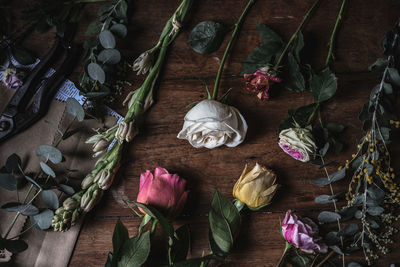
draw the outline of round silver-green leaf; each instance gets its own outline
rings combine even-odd
[[[55,147],[48,145],[40,145],[36,151],[36,154],[37,156],[45,158],[51,161],[52,163],[57,164],[61,162],[62,160],[62,154],[60,150]]]
[[[110,48],[114,48],[116,44],[115,38],[111,31],[107,30],[103,30],[99,35],[99,39],[100,43],[103,47],[107,49]]]
[[[98,58],[99,61],[106,64],[115,64],[119,63],[121,59],[121,55],[119,51],[116,49],[104,49],[99,53]]]
[[[103,84],[105,81],[105,73],[101,66],[96,63],[90,63],[87,68],[88,74],[90,78],[94,80],[100,82],[98,83]]]

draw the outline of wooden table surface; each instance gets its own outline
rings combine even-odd
[[[310,164],[304,164],[288,157],[277,145],[277,130],[281,121],[287,117],[287,110],[313,102],[310,92],[294,93],[281,88],[272,100],[262,102],[245,89],[243,78],[239,75],[242,62],[255,46],[262,42],[256,31],[256,23],[267,24],[287,39],[295,30],[312,1],[300,0],[259,0],[250,12],[228,59],[222,78],[221,93],[231,88],[230,102],[241,111],[249,125],[248,135],[241,145],[234,148],[222,147],[211,150],[193,148],[186,141],[177,139],[176,135],[180,130],[189,104],[205,98],[204,80],[211,88],[228,38],[218,51],[209,55],[197,55],[188,44],[189,31],[200,21],[213,20],[232,26],[240,15],[247,2],[246,0],[202,0],[195,3],[182,32],[171,47],[155,96],[155,104],[144,117],[144,121],[139,134],[124,153],[123,164],[111,189],[106,192],[101,202],[86,218],[69,266],[102,266],[105,262],[107,253],[112,249],[112,231],[119,217],[128,228],[132,237],[136,232],[141,220],[123,204],[123,199],[135,199],[138,191],[140,172],[160,166],[187,179],[190,195],[184,215],[176,220],[175,225],[190,224],[192,235],[191,257],[200,256],[203,251],[208,252],[208,215],[210,200],[216,188],[232,200],[232,187],[240,175],[246,163],[260,163],[273,169],[278,174],[278,182],[282,186],[271,205],[256,212],[249,212],[244,215],[240,234],[231,254],[227,259],[225,266],[275,266],[284,248],[284,242],[280,235],[280,221],[288,209],[294,210],[300,215],[315,218],[322,209],[332,209],[330,205],[322,206],[314,203],[314,197],[328,193],[326,188],[320,188],[310,184],[310,179],[324,176],[322,171]],[[338,93],[323,109],[323,117],[330,121],[341,122],[347,126],[340,139],[347,145],[345,151],[338,156],[329,154],[330,159],[342,162],[351,156],[359,139],[363,134],[358,116],[363,103],[368,99],[371,89],[377,82],[377,77],[366,70],[382,54],[380,42],[384,34],[396,23],[400,9],[400,0],[349,0],[337,39],[334,68],[338,78]],[[119,43],[133,58],[154,45],[166,21],[178,5],[178,0],[133,0],[131,24],[127,38]],[[317,70],[322,67],[327,51],[327,44],[341,1],[324,0],[304,30],[306,48],[310,55],[308,59]],[[77,40],[84,40],[86,25],[96,17],[97,3],[86,7]],[[399,260],[400,246],[395,245],[391,254],[376,262],[376,266],[386,266]],[[400,155],[399,142],[395,141],[390,147],[394,157],[394,165],[400,169]],[[125,93],[140,86],[144,78],[131,73],[129,78],[133,84]],[[43,47],[42,35],[32,42],[32,48],[41,51],[46,51],[47,47]],[[123,115],[126,111],[118,100],[113,107]],[[335,192],[344,189],[348,180],[334,185]],[[81,69],[77,68],[71,78],[77,82]],[[155,246],[162,249],[158,241],[162,241],[162,235],[158,235],[154,241]],[[351,259],[358,259],[360,255],[355,254]],[[338,167],[333,165],[330,171]]]

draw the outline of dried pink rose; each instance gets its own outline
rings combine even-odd
[[[244,78],[246,83],[246,87],[249,91],[254,92],[256,93],[258,98],[262,100],[269,99],[269,92],[272,81],[278,83],[282,81],[282,79],[278,77],[275,76],[274,72],[269,71],[269,67],[264,67],[266,68],[262,68],[258,69],[255,73],[248,74],[244,74]]]
[[[157,167],[154,171],[154,175],[148,170],[140,175],[140,184],[139,193],[137,197],[137,202],[153,206],[164,212],[168,218],[172,219],[178,216],[181,212],[186,202],[188,191],[185,191],[186,181],[178,176],[177,174],[170,174],[165,168]],[[141,208],[140,210],[145,213]]]
[[[14,68],[6,68],[4,71],[2,80],[6,87],[10,88],[11,89],[16,89],[22,86],[23,85],[23,81],[22,80],[24,77],[24,73]]]
[[[306,253],[316,253],[314,252],[322,253],[326,253],[328,248],[326,244],[322,242],[322,238],[319,235],[318,227],[311,219],[307,218],[298,219],[296,215],[292,214],[291,210],[288,210],[284,219],[282,222],[282,234],[287,241],[295,247],[300,249]]]

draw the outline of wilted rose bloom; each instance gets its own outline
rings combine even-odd
[[[286,241],[298,248],[307,253],[316,253],[314,252],[323,253],[327,253],[327,244],[323,243],[322,239],[319,235],[319,231],[318,227],[311,219],[307,218],[302,218],[301,220],[295,215],[291,213],[291,210],[288,210],[284,219],[282,222],[282,234]]]
[[[16,89],[22,86],[23,85],[23,81],[22,80],[24,76],[24,73],[14,68],[6,68],[3,74],[3,76],[2,80],[5,85],[6,86],[11,89]]]
[[[295,159],[304,162],[308,162],[311,156],[315,155],[317,147],[315,143],[314,138],[309,128],[299,128],[292,128],[286,129],[281,131],[279,135],[279,145],[283,150],[284,152],[288,154]]]
[[[254,92],[256,93],[258,97],[262,100],[269,99],[269,92],[272,81],[278,83],[282,81],[282,79],[278,77],[276,77],[274,73],[269,71],[269,67],[265,67],[258,70],[254,73],[248,74],[244,74],[244,78],[246,83],[246,87],[249,91]]]
[[[167,170],[158,166],[154,171],[154,175],[148,170],[140,175],[140,184],[139,193],[137,197],[137,202],[150,205],[157,208],[166,214],[168,218],[172,219],[178,216],[181,212],[186,202],[188,191],[185,191],[186,181],[178,176],[177,174],[169,174]]]
[[[242,174],[239,179],[234,186],[233,191],[233,196],[239,200],[244,203],[250,208],[256,208],[270,204],[271,201],[277,190],[279,186],[276,182],[276,175],[270,170],[262,166],[257,163],[250,171],[247,164]]]
[[[180,139],[187,139],[191,145],[196,148],[205,147],[210,149],[224,145],[230,147],[234,147],[243,142],[248,128],[247,124],[244,118],[236,108],[214,100],[203,100],[191,109],[186,115],[184,119],[184,124],[182,129],[177,136]]]

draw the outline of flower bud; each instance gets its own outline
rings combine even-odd
[[[93,184],[94,180],[94,177],[92,173],[89,173],[82,181],[81,185],[82,189],[86,189]]]
[[[116,138],[119,142],[121,145],[124,142],[129,129],[129,125],[124,121],[123,121],[119,123],[119,126],[115,136]]]
[[[126,134],[125,141],[127,142],[131,142],[137,134],[138,132],[135,126],[134,121],[131,121],[129,124],[127,135]]]
[[[276,77],[276,72],[268,67],[258,69],[255,73],[245,74],[244,73],[244,77],[246,84],[246,88],[250,91],[256,93],[258,98],[262,100],[265,100],[270,98],[269,93],[270,87],[273,82],[274,82],[278,83],[282,81],[282,79],[278,77]]]
[[[22,86],[23,85],[23,81],[21,80],[25,77],[24,72],[18,70],[14,68],[6,68],[3,74],[2,82],[3,82],[5,86],[11,89],[16,89]]]
[[[63,203],[63,208],[66,210],[73,210],[77,208],[78,206],[79,208],[80,201],[78,201],[75,199],[71,197],[69,198],[67,198]]]
[[[143,53],[134,61],[132,69],[137,72],[137,75],[144,74],[145,74],[150,71],[153,65],[153,53],[148,51],[147,51]]]
[[[81,208],[84,210],[82,211],[88,212],[94,207],[101,198],[103,194],[103,190],[100,189],[98,185],[99,184],[93,184],[93,185],[89,187],[85,193],[83,195],[81,201]]]
[[[262,166],[257,163],[250,171],[247,164],[244,170],[239,179],[234,186],[233,191],[233,196],[239,200],[244,203],[251,209],[257,209],[266,205],[270,204],[272,199],[276,192],[279,186],[276,182],[276,175],[270,170]]]
[[[93,152],[103,152],[108,148],[109,144],[109,142],[108,141],[104,139],[101,139],[97,141],[93,146]]]
[[[281,131],[279,135],[279,145],[283,151],[295,159],[304,162],[308,162],[316,153],[317,146],[316,145],[310,127],[302,128],[297,127],[293,128],[286,129]]]
[[[102,190],[106,190],[110,187],[112,183],[114,178],[114,174],[113,172],[109,170],[105,170],[103,173],[103,174],[97,182],[99,186]]]

